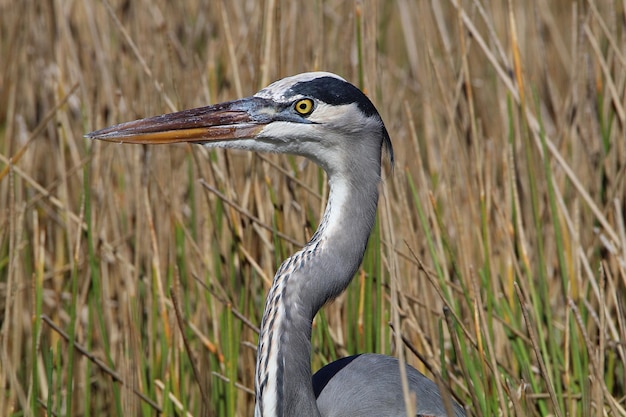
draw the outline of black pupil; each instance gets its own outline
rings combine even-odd
[[[308,106],[306,102],[304,101],[300,103],[299,107],[301,111],[306,111]]]

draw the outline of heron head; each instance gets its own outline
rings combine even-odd
[[[310,158],[327,170],[331,170],[351,155],[362,153],[375,155],[379,163],[381,146],[387,148],[393,162],[393,154],[389,136],[380,116],[373,104],[359,89],[335,74],[324,72],[311,72],[288,77],[277,81],[250,97],[200,108],[192,109],[119,124],[87,134],[87,138],[123,143],[157,144],[187,142],[203,144],[209,147],[235,148],[257,151],[286,153],[300,155]]]

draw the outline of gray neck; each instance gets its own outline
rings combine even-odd
[[[298,252],[283,262],[276,275],[266,300],[259,341],[255,384],[257,400],[255,411],[255,417],[292,416],[319,416],[312,387],[310,361],[312,321],[318,310],[328,301],[333,299],[346,288],[360,265],[371,230],[375,220],[380,172],[380,156],[378,156],[378,169],[371,169],[369,176],[361,171],[348,169],[343,172],[329,172],[330,195],[327,207],[318,229],[310,241]]]

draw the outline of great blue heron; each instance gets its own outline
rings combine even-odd
[[[333,73],[313,72],[289,77],[275,82],[253,96],[220,104],[128,122],[90,133],[86,137],[115,142],[148,144],[186,142],[200,143],[206,146],[286,153],[304,156],[321,166],[327,172],[330,189],[326,210],[315,234],[303,248],[283,262],[276,274],[266,300],[259,339],[255,377],[256,406],[254,416],[406,416],[399,363],[395,358],[374,354],[356,355],[331,363],[312,376],[310,361],[312,320],[320,308],[345,290],[361,263],[375,218],[379,194],[382,148],[386,147],[393,159],[390,137],[373,103],[357,88]],[[455,417],[465,416],[464,410],[455,402],[443,400],[437,385],[412,367],[406,366],[407,378],[418,416],[446,416],[449,409]]]

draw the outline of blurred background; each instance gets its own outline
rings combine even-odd
[[[182,2],[148,0],[0,0],[0,416],[246,416],[254,414],[253,380],[257,334],[266,294],[278,264],[313,235],[326,201],[325,173],[302,158],[228,151],[207,151],[199,146],[136,146],[89,142],[82,135],[111,124],[248,96],[278,78],[315,69],[336,72],[366,92],[382,115],[395,148],[395,166],[386,163],[377,223],[363,264],[347,292],[319,313],[314,324],[312,369],[356,352],[404,353],[408,362],[451,390],[472,416],[626,416],[626,125],[626,5],[619,1],[321,0],[307,1],[193,0]],[[402,345],[396,344],[390,324],[393,310],[399,311]]]

